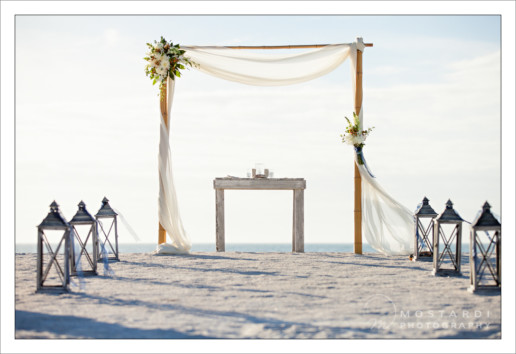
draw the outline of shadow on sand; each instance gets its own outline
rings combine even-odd
[[[246,271],[248,270],[240,270],[236,268],[221,268],[216,265],[210,268],[206,267],[192,266],[183,266],[164,264],[150,263],[142,262],[124,261],[125,264],[135,265],[136,266],[146,268],[159,268],[176,269],[188,271],[203,272],[221,272],[231,274],[237,274],[249,276],[264,275],[271,276],[275,276],[280,274],[278,272],[274,272],[254,270]]]
[[[177,331],[173,329],[145,329],[129,327],[117,324],[102,322],[87,318],[74,316],[55,315],[33,312],[17,310],[15,316],[15,327],[16,331],[26,331],[41,332],[43,328],[45,332],[54,334],[56,337],[65,336],[79,338],[112,339],[150,339],[154,338],[173,339],[206,339],[211,338]],[[32,336],[38,337],[36,333]]]

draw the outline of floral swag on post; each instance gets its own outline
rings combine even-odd
[[[375,128],[373,127],[366,130],[360,130],[360,120],[358,115],[353,111],[353,123],[346,117],[345,117],[348,122],[348,126],[345,131],[345,134],[341,134],[342,142],[354,146],[356,152],[358,164],[364,165],[365,159],[363,156],[362,149],[365,144],[365,141],[370,132]]]
[[[151,77],[154,86],[158,81],[160,84],[160,96],[162,101],[164,98],[164,90],[167,79],[169,76],[174,81],[175,76],[180,77],[181,75],[180,70],[185,69],[185,65],[190,66],[195,66],[196,64],[187,57],[184,56],[185,51],[180,48],[179,44],[174,45],[172,42],[167,42],[162,36],[160,41],[154,41],[154,44],[147,43],[149,51],[144,59],[150,63],[145,66],[146,75]]]
[[[146,75],[151,79],[154,85],[159,82],[160,90],[160,133],[158,167],[160,185],[159,186],[158,211],[160,228],[158,247],[154,253],[161,254],[188,254],[191,248],[191,243],[184,229],[179,212],[177,197],[173,180],[170,143],[169,129],[164,113],[168,113],[166,118],[169,118],[168,112],[171,107],[175,81],[169,82],[170,87],[167,87],[168,78],[172,80],[181,76],[181,71],[187,66],[197,66],[189,57],[185,56],[186,51],[181,49],[179,45],[167,41],[162,36],[159,42],[154,40],[154,44],[147,43],[149,50],[143,59],[147,61],[145,68]],[[165,242],[167,233],[172,243]],[[163,229],[166,231],[164,236]]]

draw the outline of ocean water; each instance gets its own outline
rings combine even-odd
[[[291,252],[292,246],[290,243],[281,244],[235,243],[226,243],[226,251],[231,252]],[[305,245],[305,252],[353,252],[353,243],[329,243],[313,244],[309,243]],[[130,244],[119,244],[119,253],[148,253],[153,252],[156,248],[156,243],[134,243]],[[191,252],[216,252],[214,243],[193,243]],[[36,244],[16,244],[16,253],[36,253],[37,249]],[[377,252],[367,244],[363,244],[363,253],[373,253]]]

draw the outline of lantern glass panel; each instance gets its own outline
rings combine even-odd
[[[498,285],[497,278],[498,280],[498,268],[496,250],[499,232],[490,230],[489,231],[477,230],[474,234],[476,238],[475,243],[476,248],[473,253],[473,261],[475,265],[477,277],[477,286],[494,286]]]
[[[99,231],[99,244],[98,253],[99,251],[98,259],[102,260],[106,259],[119,260],[118,247],[118,239],[117,222],[116,215],[112,217],[97,218]]]
[[[439,252],[443,251],[445,246],[443,241],[443,237],[447,239],[447,243],[454,245],[456,244],[457,238],[457,225],[455,224],[446,224],[440,223],[440,228],[442,232],[441,234],[440,232],[440,237]],[[456,248],[452,247],[451,247],[453,251]]]
[[[64,267],[65,261],[65,239],[63,236],[66,232],[63,230],[51,230],[43,229],[42,232],[42,267],[44,286],[53,287],[59,287],[63,285],[63,279],[65,271]]]
[[[72,254],[74,258],[74,262],[73,263],[77,272],[96,270],[96,259],[93,258],[97,250],[94,240],[92,225],[79,225],[73,225],[75,235],[72,239],[73,244],[72,245],[73,250]]]
[[[461,224],[439,223],[439,243],[438,254],[433,256],[437,258],[437,266],[440,271],[456,271],[460,272],[461,255],[460,252],[459,236]]]
[[[431,256],[433,251],[433,219],[429,218],[418,218],[418,254],[421,256]]]

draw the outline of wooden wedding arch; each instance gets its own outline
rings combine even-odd
[[[355,161],[354,164],[354,254],[362,254],[362,213],[361,198],[362,194],[361,187],[361,176]],[[362,81],[363,71],[362,58],[363,52],[357,47],[356,73],[355,77],[356,79],[354,103],[354,112],[358,115],[362,107],[363,95]],[[312,45],[289,45],[267,46],[221,46],[217,47],[211,46],[205,47],[211,49],[216,48],[239,49],[257,50],[294,49],[322,48],[330,44],[314,44]],[[160,100],[160,109],[165,123],[168,128],[168,113],[167,100]],[[158,245],[166,242],[166,231],[159,222],[158,241]],[[361,42],[366,47],[373,47],[373,43],[363,43],[362,38],[357,38],[357,42]],[[163,95],[167,98],[167,87],[165,81],[163,89]],[[202,46],[196,48],[203,48]]]

